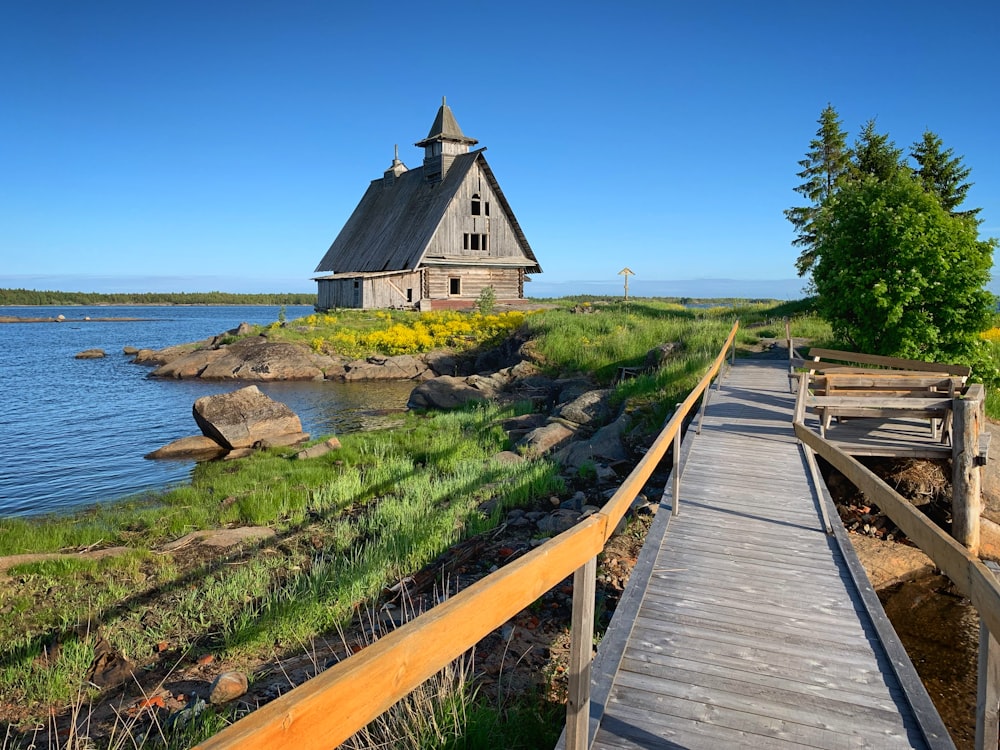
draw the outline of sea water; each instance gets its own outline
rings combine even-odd
[[[265,325],[278,319],[278,306],[71,306],[63,307],[2,307],[0,316],[35,318],[65,316],[66,322],[0,323],[0,517],[65,512],[188,481],[194,464],[189,461],[151,461],[142,456],[178,438],[201,433],[192,416],[192,403],[201,396],[232,391],[249,383],[149,378],[151,368],[133,363],[123,352],[125,346],[154,349],[204,339],[237,327],[242,322]],[[413,383],[345,383],[343,382],[256,383],[263,393],[288,405],[301,418],[303,429],[315,437],[363,428],[379,414],[404,408]],[[94,347],[106,351],[106,358],[76,359],[75,354]],[[312,307],[286,308],[288,321],[312,313]]]

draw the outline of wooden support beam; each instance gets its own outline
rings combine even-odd
[[[979,456],[980,451],[979,444],[981,402],[959,398],[954,400],[953,417],[953,479],[952,512],[953,518],[952,535],[974,555],[978,554],[980,543],[981,485],[981,474]]]

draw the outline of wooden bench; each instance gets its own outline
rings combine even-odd
[[[952,400],[963,392],[972,369],[966,366],[927,362],[836,350],[814,348],[809,350],[808,359],[796,361],[792,365],[807,369],[806,373],[796,373],[794,377],[800,377],[800,415],[807,406],[815,409],[820,419],[821,433],[824,437],[833,419],[915,417],[929,419],[934,438],[947,443],[950,437]]]

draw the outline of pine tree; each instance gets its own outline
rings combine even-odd
[[[890,140],[888,134],[877,133],[875,129],[875,119],[867,121],[854,147],[851,171],[851,178],[855,179],[861,176],[872,176],[879,180],[886,180],[904,168],[903,155],[902,149],[897,148],[894,142]]]
[[[971,169],[962,165],[962,157],[953,157],[953,149],[943,149],[943,141],[930,130],[924,132],[922,140],[913,144],[910,155],[918,165],[915,174],[927,191],[937,196],[943,208],[955,216],[975,217],[980,208],[964,211],[954,210],[964,202],[969,189],[973,183],[962,182],[969,176]]]
[[[798,276],[805,276],[817,261],[816,251],[817,239],[815,231],[815,221],[821,206],[828,196],[834,193],[848,169],[851,153],[847,145],[847,135],[842,129],[839,117],[834,107],[829,103],[817,120],[820,126],[805,158],[797,163],[803,168],[796,175],[805,181],[794,190],[809,201],[811,205],[788,208],[784,213],[795,229],[796,235],[793,245],[803,248],[796,262]]]

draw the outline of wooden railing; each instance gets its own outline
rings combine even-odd
[[[827,461],[850,481],[875,505],[893,521],[913,543],[917,545],[972,603],[979,612],[981,626],[976,741],[977,749],[997,747],[1000,721],[1000,647],[997,640],[1000,635],[1000,585],[993,573],[972,552],[946,533],[861,463],[804,425],[801,414],[796,414],[794,429],[808,456],[813,451]],[[971,387],[973,398],[955,399],[960,406],[956,413],[981,408],[981,387]],[[968,471],[977,471],[973,451],[968,451]]]
[[[590,666],[592,659],[594,598],[596,587],[596,558],[670,446],[674,446],[676,462],[684,421],[733,351],[739,324],[735,322],[724,345],[704,376],[678,408],[638,464],[600,511],[385,636],[368,647],[238,721],[198,746],[206,750],[290,747],[300,750],[333,748],[344,741],[497,628],[572,574],[574,582],[566,737],[568,750],[581,750],[586,746],[589,715]],[[676,469],[673,476],[675,498],[680,484]]]

